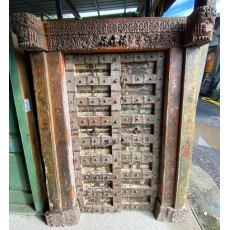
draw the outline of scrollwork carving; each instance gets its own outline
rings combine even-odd
[[[113,49],[147,49],[181,47],[191,45],[201,45],[210,42],[212,38],[212,31],[215,19],[215,7],[203,6],[196,9],[189,17],[173,18],[156,18],[152,17],[146,18],[123,18],[84,20],[51,20],[43,23],[33,15],[26,13],[21,13],[15,14],[12,20],[13,27],[17,34],[20,46],[27,50],[32,50],[36,51],[40,50],[69,52],[78,51],[103,50],[109,47]],[[184,37],[185,42],[182,41]]]
[[[57,213],[53,213],[47,212],[45,216],[47,224],[52,227],[60,227],[76,225],[79,221],[80,217],[80,213],[81,215],[79,208],[77,208],[70,210],[66,210],[62,212]]]

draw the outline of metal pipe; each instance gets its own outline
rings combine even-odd
[[[144,7],[144,15],[145,17],[149,17],[150,5],[150,0],[145,0]]]
[[[97,0],[94,0],[94,1],[99,18],[100,16],[100,11]]]
[[[37,11],[38,10],[45,16],[49,19],[51,20],[52,19],[50,15],[43,10],[38,4],[32,1],[24,0],[24,2],[28,4],[30,7],[31,8]]]
[[[127,4],[127,0],[125,0],[124,3],[124,15],[126,12]]]
[[[71,1],[72,0],[65,0],[66,3],[75,17],[76,18],[80,19],[81,17],[79,13],[76,8]]]
[[[55,0],[56,7],[56,11],[57,13],[58,19],[63,19],[62,8],[62,6],[60,0]]]

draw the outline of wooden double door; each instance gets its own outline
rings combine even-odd
[[[114,212],[123,210],[153,210],[158,191],[159,177],[159,158],[161,142],[164,66],[165,58],[165,52],[146,52],[142,53],[65,55],[65,70],[72,144],[75,176],[78,203],[82,212]]]

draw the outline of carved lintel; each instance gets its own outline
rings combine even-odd
[[[212,6],[201,6],[194,10],[194,11],[187,19],[185,36],[184,37],[184,46],[188,46],[203,45],[208,43],[212,41],[213,34],[213,30],[215,22],[216,12],[216,8]]]
[[[155,204],[154,211],[154,215],[156,219],[160,221],[173,222],[180,222],[185,221],[188,210],[186,209],[174,209],[174,208],[169,206],[165,206],[161,205],[160,201],[158,199]]]
[[[30,51],[28,50],[35,51],[45,51],[47,50],[47,46],[46,37],[45,37],[43,24],[40,19],[33,15],[28,13],[16,13],[12,18],[11,22],[13,31],[16,32],[18,38],[19,46],[24,49]]]
[[[152,17],[146,18],[124,18],[75,20],[51,20],[43,23],[39,18],[27,13],[18,13],[13,15],[12,24],[14,30],[17,34],[20,46],[27,50],[36,51],[59,51],[64,52],[89,51],[102,51],[114,49],[115,51],[123,50],[166,49],[194,45],[202,45],[211,42],[216,12],[216,8],[211,6],[199,6],[189,17],[167,18],[156,18]]]
[[[78,207],[77,207],[74,209],[66,210],[62,212],[56,213],[47,212],[45,215],[46,220],[47,224],[48,225],[52,227],[57,227],[72,226],[78,224],[78,221],[79,223],[81,213]]]

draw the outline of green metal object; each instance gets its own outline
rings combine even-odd
[[[32,193],[32,200],[30,199],[28,194],[26,195],[22,193],[24,195],[19,195],[22,202],[31,203],[33,199],[36,212],[42,212],[44,208],[44,202],[43,198],[44,194],[42,194],[41,183],[41,179],[36,169],[38,163],[35,158],[32,145],[33,141],[30,136],[26,112],[24,108],[24,100],[20,82],[20,78],[17,65],[14,47],[13,44],[12,34],[10,32],[10,41],[9,45],[10,51],[10,77],[15,105],[17,117],[22,143],[26,166],[29,178],[29,181]],[[18,202],[17,197],[14,192],[10,197],[11,202]],[[17,129],[12,127],[12,130]]]

